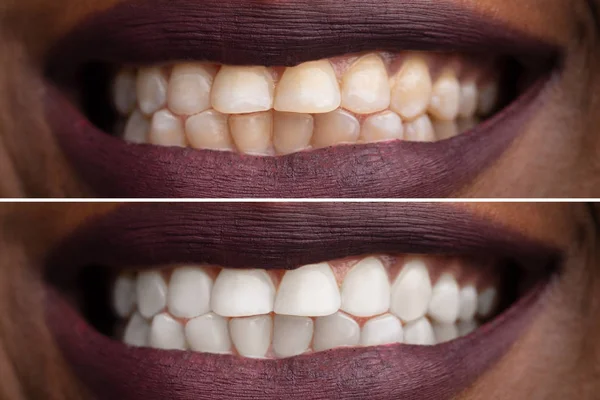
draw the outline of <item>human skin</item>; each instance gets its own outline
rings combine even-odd
[[[526,398],[534,399],[595,398],[599,390],[598,369],[600,358],[600,345],[596,339],[600,333],[600,259],[597,251],[600,240],[598,236],[600,209],[597,205],[577,204],[464,203],[451,206],[502,225],[529,238],[553,245],[565,255],[554,282],[520,336],[501,359],[481,374],[473,384],[455,397],[463,399],[503,399]],[[0,260],[0,268],[3,278],[0,284],[0,302],[3,316],[0,320],[0,397],[15,399],[45,398],[56,399],[95,398],[69,366],[53,337],[45,315],[48,299],[44,297],[45,284],[41,277],[45,259],[60,242],[92,217],[105,215],[120,206],[115,204],[81,204],[5,204],[0,207],[0,239],[3,251]],[[308,210],[295,204],[263,204],[260,212],[277,209],[299,212]],[[381,210],[381,204],[358,205],[345,205],[348,213],[356,213],[361,209]],[[312,204],[312,210],[325,213],[326,205]]]
[[[597,0],[526,0],[447,0],[452,6],[464,8],[517,31],[558,47],[562,52],[564,61],[545,96],[543,105],[527,116],[527,123],[521,126],[517,137],[499,159],[474,172],[471,180],[444,194],[453,197],[597,197],[600,164],[597,155],[600,150],[600,135],[597,128],[600,122],[600,72],[600,30]],[[0,197],[81,197],[99,195],[65,157],[57,139],[57,133],[51,130],[45,111],[45,83],[42,75],[48,54],[64,35],[72,31],[88,18],[122,2],[117,0],[97,0],[48,2],[36,0],[4,1],[0,9],[0,55],[4,61],[0,84]],[[240,181],[251,181],[254,186],[261,187],[266,176],[240,176]],[[250,195],[242,185],[226,191],[234,198]],[[146,193],[152,194],[152,186],[162,186],[155,180]],[[353,182],[352,176],[339,177],[346,182]],[[109,192],[117,197],[128,195],[117,192]],[[289,7],[293,8],[296,1],[289,1]],[[366,187],[369,180],[360,180]],[[397,192],[376,192],[383,195]],[[302,193],[309,198],[314,193]]]

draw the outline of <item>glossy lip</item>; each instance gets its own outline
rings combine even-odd
[[[290,65],[303,61],[373,49],[396,51],[410,49],[476,52],[496,51],[549,63],[559,54],[557,47],[502,26],[498,22],[445,2],[383,0],[266,2],[262,1],[206,0],[200,5],[194,0],[155,0],[123,3],[106,12],[92,17],[60,41],[49,56],[49,73],[56,81],[69,81],[82,63],[93,60],[135,64],[182,59],[208,60],[230,64]],[[95,129],[49,82],[46,99],[47,117],[65,153],[96,195],[108,197],[330,197],[445,197],[459,190],[504,153],[526,125],[527,120],[543,102],[542,90],[553,76],[548,73],[509,107],[470,133],[436,143],[395,142],[360,145],[345,145],[284,156],[263,158],[223,152],[129,144]]]
[[[461,253],[512,256],[529,261],[532,268],[546,267],[560,259],[561,251],[551,245],[534,240],[449,205],[420,203],[414,204],[333,203],[319,204],[199,204],[178,203],[174,204],[129,204],[85,224],[59,245],[49,259],[47,273],[65,279],[85,263],[143,267],[169,262],[208,262],[233,267],[293,268],[305,263],[370,252]],[[52,285],[48,287],[48,323],[67,360],[84,383],[100,398],[265,398],[363,398],[367,392],[370,398],[449,398],[467,387],[506,352],[535,314],[546,285],[542,283],[503,314],[467,337],[433,347],[398,345],[336,350],[279,360],[257,360],[209,354],[127,347],[96,332],[65,302]]]

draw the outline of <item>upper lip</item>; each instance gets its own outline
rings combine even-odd
[[[543,268],[559,260],[561,251],[552,244],[541,242],[473,215],[455,206],[422,203],[414,204],[335,203],[319,204],[176,204],[135,204],[125,205],[83,225],[57,247],[48,260],[48,275],[70,276],[85,263],[113,265],[118,269],[134,265],[141,268],[169,262],[209,262],[231,267],[294,268],[303,263],[362,253],[388,252],[459,253],[513,256]],[[96,332],[49,286],[48,291],[48,322],[66,356],[84,382],[100,397],[199,398],[230,398],[240,396],[268,398],[318,398],[340,398],[361,397],[367,393],[374,398],[448,398],[464,389],[507,350],[531,318],[540,290],[531,292],[508,311],[472,335],[447,344],[429,348],[398,345],[369,348],[342,349],[288,359],[262,361],[225,356],[127,347]]]

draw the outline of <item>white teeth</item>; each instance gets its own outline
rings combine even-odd
[[[374,257],[369,257],[356,264],[347,274],[344,279],[341,289],[341,309],[346,312],[354,316],[363,317],[368,317],[384,313],[389,309],[390,301],[390,286],[387,272],[380,260]]]
[[[424,262],[418,259],[414,259],[406,263],[391,288],[391,302],[390,311],[404,321],[414,321],[424,316],[427,310],[431,297],[432,289],[428,271]]]
[[[273,143],[277,154],[288,154],[300,151],[309,148],[313,133],[314,123],[314,119],[312,115],[308,114],[280,112],[275,112],[273,123]]]
[[[185,147],[186,143],[184,128],[181,119],[165,109],[154,113],[152,118],[149,139],[150,143],[165,146],[174,146]]]
[[[360,114],[368,114],[373,113],[387,109],[390,104],[390,87],[386,67],[381,58],[374,54],[369,54],[356,61],[344,75],[342,81],[342,107],[353,112]]]
[[[233,150],[233,145],[232,140],[229,132],[228,119],[227,115],[218,112],[214,110],[208,110],[187,118],[185,125],[185,130],[187,139],[192,147],[198,149],[225,150]]]
[[[148,132],[150,128],[150,121],[137,108],[131,115],[127,121],[126,125],[124,130],[123,139],[129,142],[136,143],[146,143],[148,140]]]
[[[307,62],[294,67],[290,67],[286,69],[281,78],[276,89],[274,105],[275,110],[282,111],[304,113],[325,113],[330,112],[338,108],[341,103],[341,96],[337,78],[332,66],[328,60],[321,60],[319,61]]]
[[[222,66],[215,79],[211,96],[211,101],[213,108],[222,113],[235,114],[248,113],[271,110],[273,104],[273,98],[274,86],[272,74],[266,67],[258,66]]]
[[[486,116],[492,113],[497,105],[499,93],[498,86],[497,82],[492,82],[487,84],[483,87],[479,89],[479,94],[477,110],[478,114],[482,116]]]
[[[214,312],[222,316],[231,317],[249,316],[269,313],[273,311],[275,292],[275,288],[271,279],[265,270],[257,269],[240,270],[230,269],[222,269],[215,282],[213,289],[211,303],[211,307]]]
[[[219,354],[226,354],[231,352],[231,341],[229,335],[228,324],[226,319],[213,313],[208,313],[188,321],[185,328],[185,334],[191,350]]]
[[[482,292],[478,296],[478,300],[477,313],[479,317],[485,318],[489,317],[493,311],[496,303],[496,299],[497,295],[496,289],[492,288],[488,288]]]
[[[229,116],[229,124],[233,140],[240,152],[255,155],[267,155],[270,153],[272,137],[272,121],[273,123],[272,111],[249,114],[233,115]]]
[[[124,318],[130,315],[133,310],[136,300],[136,284],[134,279],[128,275],[120,274],[116,280],[113,289],[113,293],[112,300],[113,308],[119,317]]]
[[[404,325],[404,341],[406,344],[417,345],[435,345],[436,341],[432,326],[427,318],[423,317],[412,322],[410,322]]]
[[[332,315],[316,318],[314,336],[313,347],[314,351],[321,351],[344,346],[354,346],[358,345],[360,338],[360,327],[356,321],[344,313],[338,312]]]
[[[116,110],[122,115],[126,115],[134,109],[137,99],[136,94],[136,78],[133,70],[129,69],[122,69],[115,77],[113,88],[113,99]]]
[[[433,324],[433,329],[436,341],[438,344],[450,341],[455,339],[459,337],[458,327],[454,324],[439,324],[435,323],[437,324]]]
[[[382,113],[370,116],[363,122],[361,130],[361,138],[363,142],[374,142],[391,140],[396,139],[402,139],[404,130],[401,118],[395,113],[391,111],[386,111]]]
[[[360,135],[360,124],[356,118],[351,114],[342,110],[336,110],[332,112],[324,114],[318,114],[314,116],[315,124],[312,143],[315,148],[321,148],[343,143],[355,143],[358,139]]]
[[[138,305],[138,309],[143,317],[150,318],[165,308],[167,303],[167,285],[159,272],[155,271],[145,271],[138,274],[136,285],[136,294]]]
[[[183,326],[177,321],[166,313],[162,313],[155,316],[152,321],[149,342],[151,347],[161,349],[171,349],[186,350],[186,341]]]
[[[432,142],[436,141],[435,132],[432,123],[430,119],[427,115],[423,115],[413,121],[405,123],[404,128],[404,136],[405,140],[409,141],[418,142]]]
[[[431,300],[429,306],[428,314],[439,323],[452,324],[457,320],[459,309],[459,288],[457,283],[453,276],[449,274],[442,274],[434,286],[432,292]]]
[[[313,320],[307,317],[303,317],[279,315],[274,315],[274,322],[273,345],[273,350],[276,355],[281,358],[286,357],[290,357],[304,353],[309,349],[313,334],[314,327]]]
[[[272,328],[272,319],[270,315],[265,316],[258,316],[243,318],[234,318],[230,320],[229,326],[232,340],[239,354],[246,357],[257,358],[264,358],[271,342]]]
[[[216,72],[216,67],[212,65],[194,63],[178,64],[173,69],[170,79],[168,91],[168,107],[174,113],[180,115],[191,115],[199,113],[210,108],[210,94],[214,76]]]
[[[149,323],[138,313],[136,311],[131,317],[125,329],[124,334],[123,340],[126,344],[139,347],[148,346],[150,327]]]
[[[401,343],[403,340],[403,330],[400,321],[394,316],[390,314],[386,314],[381,316],[371,319],[365,323],[362,329],[361,334],[360,344],[364,346],[372,346],[395,343]]]
[[[188,318],[192,318],[206,313],[210,311],[210,302],[211,290],[213,285],[212,278],[208,275],[204,269],[196,267],[182,267],[175,270],[172,275],[169,283],[168,296],[168,309],[171,314],[177,317]]]
[[[460,89],[460,94],[459,111],[458,115],[463,118],[469,118],[474,116],[477,110],[478,102],[478,90],[476,85],[474,81],[471,81],[461,84]]]
[[[463,321],[468,321],[474,319],[477,309],[478,301],[478,297],[476,288],[472,285],[468,285],[460,289],[459,298],[459,319]]]
[[[478,323],[474,320],[471,320],[467,321],[460,321],[457,325],[459,336],[465,336],[471,333],[477,329],[478,327]]]
[[[425,60],[418,56],[412,56],[406,60],[397,74],[391,78],[391,99],[390,108],[399,114],[403,119],[411,120],[426,112],[432,93],[432,83],[428,65]]]
[[[327,263],[307,265],[294,270],[287,271],[281,281],[275,302],[274,309],[275,313],[279,314],[301,316],[321,316],[330,315],[336,312],[340,307],[341,303],[341,299],[336,279],[330,267]]]
[[[459,111],[460,93],[460,84],[453,71],[447,71],[441,74],[433,86],[431,102],[429,106],[429,112],[436,118],[440,120],[450,121],[455,119],[457,116]]]
[[[443,140],[451,138],[457,136],[459,133],[457,123],[454,121],[439,121],[437,120],[433,122],[433,127],[435,132],[435,136],[437,140]]]
[[[166,105],[167,99],[167,91],[168,85],[167,80],[159,67],[150,67],[148,68],[141,68],[138,73],[136,85],[136,89],[139,108],[145,115],[150,115],[157,111]]]

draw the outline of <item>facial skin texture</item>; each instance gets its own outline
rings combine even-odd
[[[600,8],[597,0],[505,0],[445,0],[515,29],[560,47],[564,53],[564,61],[551,82],[544,104],[523,127],[524,131],[498,161],[484,168],[475,179],[454,193],[453,197],[595,197],[599,196],[600,134],[597,128],[600,122],[600,37],[599,17],[591,10]],[[58,40],[88,17],[117,4],[120,0],[62,0],[55,2],[36,0],[5,0],[0,7],[0,56],[4,61],[0,75],[0,197],[63,197],[95,195],[67,161],[45,119],[43,103],[44,83],[41,76],[46,54]],[[288,0],[289,6],[294,7],[295,0]],[[244,196],[242,188],[238,196]]]
[[[490,204],[454,204],[458,208],[462,208],[531,237],[552,244],[565,251],[565,263],[548,292],[540,310],[522,336],[499,362],[487,371],[469,388],[460,394],[459,398],[470,399],[490,398],[499,399],[527,398],[534,399],[595,398],[600,387],[597,377],[600,358],[600,345],[596,339],[600,333],[600,260],[597,251],[600,241],[598,236],[600,207],[581,204]],[[40,279],[41,261],[53,246],[87,219],[115,208],[115,204],[5,204],[0,207],[0,240],[3,251],[0,260],[0,272],[3,278],[0,284],[0,375],[3,383],[0,389],[0,398],[22,399],[39,398],[73,399],[89,398],[89,394],[65,363],[44,322],[43,285]],[[377,204],[345,204],[349,213],[359,212],[361,206],[377,208]],[[294,204],[284,204],[291,212],[299,208]],[[314,212],[325,212],[322,207],[315,203]],[[263,204],[265,211],[275,205]]]

